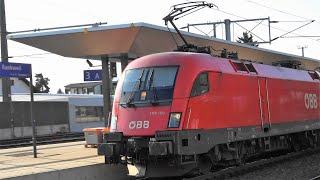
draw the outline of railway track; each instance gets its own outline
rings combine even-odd
[[[67,142],[78,141],[82,141],[86,138],[84,138],[84,133],[63,133],[59,134],[49,135],[41,136],[37,136],[37,144],[49,144]],[[11,148],[27,146],[32,146],[33,143],[32,138],[33,137],[26,137],[22,138],[16,138],[12,139],[0,140],[0,149],[4,149]]]
[[[320,175],[315,177],[314,177],[309,180],[319,180],[320,179]]]
[[[201,180],[222,179],[226,179],[239,176],[244,174],[247,173],[255,171],[264,167],[269,166],[273,164],[282,162],[284,161],[302,157],[313,154],[320,153],[320,147],[316,147],[318,148],[311,149],[307,149],[303,151],[290,153],[276,157],[272,157],[267,159],[263,159],[245,164],[241,166],[237,166],[231,167],[214,172],[212,172],[194,177],[189,178],[185,178],[182,180]],[[312,180],[319,179],[320,179],[320,175],[316,177],[312,178]]]

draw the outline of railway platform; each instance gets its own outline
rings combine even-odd
[[[33,151],[32,147],[26,147],[6,149],[0,149],[0,179],[21,180],[34,180],[39,179],[54,180],[73,180],[84,179],[88,180],[92,179],[96,180],[105,179],[114,179],[125,180],[130,178],[127,167],[122,165],[117,166],[104,164],[104,158],[97,155],[97,151],[96,148],[84,148],[85,141],[80,142],[62,143],[57,144],[43,145],[37,147],[38,153],[38,158],[33,158]]]

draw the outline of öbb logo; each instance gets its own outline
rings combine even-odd
[[[314,109],[318,108],[318,102],[317,95],[315,94],[310,94],[306,93],[304,97],[305,107],[308,109]]]
[[[131,121],[129,124],[129,129],[145,129],[149,128],[149,123],[150,125],[149,121],[145,120],[147,121]]]

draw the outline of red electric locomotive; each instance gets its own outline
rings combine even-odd
[[[215,7],[215,5],[203,1],[183,3],[173,6],[173,10],[164,19],[166,23],[170,22],[184,42],[184,46],[178,46],[178,51],[184,52],[172,52],[149,55],[135,60],[128,65],[118,83],[114,99],[111,122],[111,132],[104,134],[104,143],[98,145],[98,154],[105,156],[105,162],[111,164],[124,163],[139,166],[139,176],[158,177],[181,176],[199,174],[209,171],[216,166],[242,163],[248,157],[263,153],[285,149],[299,150],[301,148],[320,145],[320,110],[319,106],[320,87],[319,72],[292,69],[211,56],[210,51],[211,47],[199,47],[188,43],[172,21],[204,7]],[[228,57],[228,53],[224,50],[220,57]]]
[[[218,165],[242,163],[245,158],[261,153],[285,149],[296,149],[319,144],[320,132],[320,111],[319,104],[320,88],[319,71],[307,71],[247,62],[224,58],[214,57],[208,54],[181,52],[169,52],[150,55],[135,60],[128,65],[118,83],[114,99],[111,124],[111,132],[104,134],[104,143],[98,146],[98,153],[105,156],[107,163],[127,163],[147,168],[139,172],[149,177],[189,175],[206,172]]]

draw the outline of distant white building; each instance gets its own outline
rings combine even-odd
[[[21,78],[10,78],[11,82],[11,92],[12,94],[21,93],[30,93],[29,81],[27,79]],[[0,95],[2,95],[2,78],[0,78]]]
[[[70,84],[65,86],[65,94],[102,94],[102,82],[90,82],[88,83],[76,83]]]
[[[102,94],[102,82],[100,81],[96,82],[93,82],[77,83],[70,84],[65,86],[65,94]],[[118,78],[113,78],[112,83],[111,94],[114,94],[115,89],[117,84]]]

